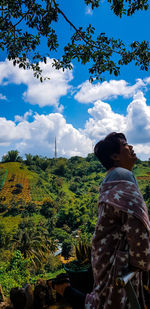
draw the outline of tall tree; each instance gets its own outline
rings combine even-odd
[[[35,268],[41,265],[43,261],[46,261],[47,254],[49,251],[50,244],[51,244],[47,238],[38,231],[37,231],[33,228],[25,228],[24,230],[20,229],[19,230],[12,240],[11,244],[13,249],[18,250],[22,253],[24,258],[27,258],[32,257],[32,261]]]
[[[2,160],[2,162],[14,162],[18,161],[16,162],[21,162],[22,160],[23,159],[19,156],[19,152],[16,150],[11,150],[5,155],[3,155]]]
[[[92,81],[94,77],[102,79],[102,74],[107,71],[111,74],[118,76],[120,72],[120,67],[133,61],[143,70],[148,70],[150,59],[150,54],[149,43],[146,41],[140,42],[136,41],[132,42],[128,48],[123,41],[110,38],[104,33],[95,34],[95,29],[90,25],[85,29],[82,27],[77,27],[62,10],[58,0],[2,0],[0,3],[0,49],[6,51],[9,60],[13,60],[14,65],[18,64],[21,68],[32,68],[35,76],[39,77],[41,73],[41,69],[38,62],[43,60],[46,64],[46,54],[42,54],[39,47],[43,38],[45,37],[49,51],[57,51],[59,44],[57,34],[55,31],[55,23],[59,23],[59,15],[61,15],[68,24],[73,28],[74,32],[68,43],[64,48],[64,53],[60,59],[54,59],[54,64],[57,69],[62,68],[72,68],[71,61],[76,59],[83,64],[90,62],[89,72]],[[107,0],[110,4],[110,8],[115,15],[122,17],[122,13],[130,16],[139,10],[148,10],[148,0],[114,0]],[[92,10],[100,5],[100,0],[82,0],[87,5],[91,5]]]

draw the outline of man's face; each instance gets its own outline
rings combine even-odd
[[[135,152],[134,154],[133,146],[128,144],[124,139],[120,139],[120,152],[119,154],[115,154],[115,161],[117,162],[118,166],[125,168],[129,170],[132,170],[135,163],[137,159]]]

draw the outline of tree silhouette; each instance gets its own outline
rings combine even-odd
[[[94,77],[102,79],[101,75],[106,71],[118,77],[121,65],[126,65],[132,61],[143,70],[148,70],[150,59],[149,43],[146,41],[141,42],[133,41],[128,47],[123,41],[109,37],[103,32],[97,34],[95,28],[91,25],[84,29],[82,26],[79,27],[73,24],[69,17],[65,15],[58,0],[28,0],[24,1],[20,0],[2,0],[0,4],[0,49],[6,52],[8,59],[13,61],[14,65],[18,64],[20,68],[33,68],[35,76],[39,77],[41,73],[41,69],[39,65],[39,61],[47,62],[47,49],[45,52],[41,51],[40,45],[44,38],[46,42],[48,50],[53,53],[58,50],[59,45],[58,36],[55,30],[55,23],[59,23],[60,16],[71,26],[74,32],[68,43],[64,48],[64,54],[58,59],[54,59],[54,64],[57,69],[64,68],[72,69],[72,60],[75,59],[83,64],[90,63],[89,73],[92,81]],[[114,0],[107,0],[113,13],[121,18],[123,14],[129,16],[133,15],[137,10],[148,10],[148,0]],[[100,0],[82,0],[87,5],[91,5],[92,10],[100,5]],[[40,76],[41,81],[44,80]]]

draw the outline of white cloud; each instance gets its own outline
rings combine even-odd
[[[32,122],[29,122],[22,117],[22,120],[17,124],[4,118],[0,118],[0,139],[1,151],[3,151],[2,146],[7,146],[7,149],[18,149],[23,156],[26,153],[38,154],[43,156],[54,157],[54,146],[55,136],[57,139],[58,156],[63,156],[68,157],[77,155],[81,156],[85,156],[92,151],[92,145],[91,140],[87,137],[79,130],[75,129],[72,125],[67,123],[63,116],[59,113],[54,113],[47,115],[43,115],[35,114]]]
[[[88,103],[93,102],[97,100],[103,100],[115,98],[118,96],[122,96],[126,98],[131,97],[140,89],[145,86],[145,84],[141,79],[137,79],[136,83],[132,86],[131,86],[124,80],[118,80],[120,81],[114,80],[110,80],[109,82],[105,81],[103,83],[99,83],[99,81],[97,84],[91,83],[88,81],[86,81],[79,86],[78,87],[79,90],[74,97],[78,102],[84,103]]]
[[[112,131],[123,132],[127,137],[129,142],[133,144],[139,157],[143,159],[150,157],[150,109],[143,94],[140,90],[150,84],[150,78],[142,80],[138,79],[133,85],[129,85],[125,80],[116,81],[112,80],[108,82],[92,84],[87,81],[78,87],[79,92],[75,94],[75,99],[83,103],[93,102],[93,107],[88,109],[89,119],[86,121],[84,129],[75,129],[72,124],[67,123],[63,115],[58,112],[45,115],[34,114],[30,109],[22,116],[16,114],[14,122],[5,118],[0,118],[0,143],[2,154],[11,149],[18,149],[22,155],[26,153],[38,154],[43,156],[54,157],[54,145],[55,137],[57,138],[58,152],[58,156],[63,156],[68,157],[76,155],[85,156],[92,151],[92,144],[95,144],[98,140],[103,138]],[[25,71],[16,67],[13,67],[12,63],[7,60],[4,62],[0,62],[0,83],[4,86],[10,83],[21,84],[27,85],[27,89],[24,93],[24,99],[32,104],[39,104],[39,106],[52,105],[57,108],[57,111],[62,111],[62,107],[59,103],[60,97],[67,94],[70,88],[69,83],[73,77],[71,71],[58,71],[51,67],[52,60],[48,59],[48,65],[42,64],[44,75],[50,76],[51,79],[42,84],[38,80],[33,77],[32,71]],[[130,97],[132,101],[128,106],[126,116],[114,112],[109,104],[102,101],[116,96]]]
[[[125,116],[113,112],[109,104],[103,102],[99,100],[95,102],[93,107],[87,110],[91,116],[86,122],[85,127],[82,131],[82,133],[89,137],[92,140],[94,144],[99,140],[104,138],[108,134],[114,131],[119,132],[123,132],[126,136],[129,143],[133,144],[138,156],[143,160],[150,157],[150,106],[146,105],[146,100],[142,92],[138,92],[134,97],[132,101],[128,106],[127,111],[127,115]]]
[[[0,93],[0,100],[7,100],[6,96]]]
[[[28,120],[29,117],[32,116],[33,113],[32,110],[27,111],[24,115],[25,116],[16,115],[15,118],[15,122],[21,122],[27,120]]]
[[[108,134],[113,131],[124,131],[126,127],[125,122],[125,117],[116,113],[113,112],[109,104],[99,100],[95,102],[93,107],[89,109],[88,110],[89,114],[93,117],[86,121],[84,132],[85,133],[87,137],[88,136],[95,142],[103,138]]]
[[[138,157],[139,158],[142,160],[148,160],[150,157],[150,142],[146,144],[138,144],[134,145],[134,150]]]
[[[142,92],[138,92],[134,97],[132,102],[130,104],[127,109],[126,126],[126,132],[127,136],[132,143],[137,144],[145,144],[150,142],[150,106],[146,105],[146,100]]]
[[[148,77],[144,79],[144,81],[146,84],[150,84],[150,77]]]
[[[69,70],[61,71],[63,70],[56,70],[52,65],[53,60],[48,58],[47,59],[47,64],[40,63],[41,68],[43,71],[43,76],[49,77],[51,80],[46,80],[42,83],[36,78],[34,78],[32,70],[27,70],[19,69],[17,65],[14,67],[11,61],[5,60],[4,62],[0,62],[0,85],[7,85],[10,83],[19,84],[23,84],[27,86],[27,90],[24,92],[23,97],[25,101],[33,105],[37,104],[41,107],[46,106],[54,106],[57,110],[62,111],[63,107],[59,104],[59,100],[62,96],[67,95],[70,88],[69,83],[73,78],[72,72]]]
[[[93,15],[93,11],[91,7],[89,6],[87,6],[85,10],[85,14],[88,15]]]
[[[20,139],[24,134],[24,138],[27,138],[29,136],[29,132],[26,130],[24,130],[24,127],[25,123],[23,122],[17,125],[12,121],[8,120],[7,119],[3,117],[4,118],[0,118],[0,145],[11,143],[11,142]]]
[[[72,124],[67,123],[63,115],[59,113],[52,113],[48,115],[40,115],[36,113],[33,115],[31,110],[25,113],[24,116],[16,116],[14,122],[10,121],[5,118],[0,118],[0,137],[1,155],[11,149],[18,149],[21,155],[27,153],[36,154],[49,157],[54,157],[54,150],[55,137],[57,138],[58,156],[68,157],[77,155],[82,156],[86,156],[87,154],[92,152],[92,146],[99,140],[103,138],[112,131],[123,132],[127,137],[129,143],[133,144],[137,154],[140,159],[148,159],[150,156],[150,106],[146,105],[146,100],[142,92],[138,92],[134,97],[132,101],[128,106],[126,116],[113,112],[109,104],[99,100],[94,103],[93,107],[88,109],[89,115],[89,119],[86,121],[84,129],[75,129]],[[32,116],[32,121],[28,122],[28,117]]]

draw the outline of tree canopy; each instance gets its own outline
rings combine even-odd
[[[22,160],[23,159],[19,156],[19,152],[16,150],[11,150],[5,155],[3,155],[2,160],[2,162],[21,162]]]
[[[55,24],[59,22],[59,15],[63,16],[64,20],[73,28],[74,34],[70,39],[68,36],[68,43],[64,48],[64,52],[60,59],[54,59],[54,66],[58,69],[72,68],[72,61],[75,59],[83,64],[90,63],[89,72],[91,81],[95,78],[102,79],[102,73],[107,72],[116,76],[120,75],[120,69],[122,65],[126,65],[133,61],[139,66],[141,70],[148,70],[150,59],[150,55],[149,42],[144,40],[143,42],[133,41],[128,48],[122,40],[108,37],[105,33],[97,33],[97,31],[90,23],[86,29],[82,25],[78,29],[61,9],[58,0],[2,0],[0,3],[0,49],[6,52],[8,59],[13,61],[14,65],[18,64],[20,68],[32,68],[36,77],[40,77],[42,82],[41,68],[38,61],[47,61],[45,52],[40,50],[41,40],[45,38],[50,53],[57,51],[59,46],[58,37],[55,28]],[[124,14],[130,16],[139,10],[148,10],[148,0],[114,0],[106,0],[110,4],[110,8],[114,14],[120,17]],[[92,9],[99,7],[101,0],[80,0],[85,2],[86,5],[90,5]]]

